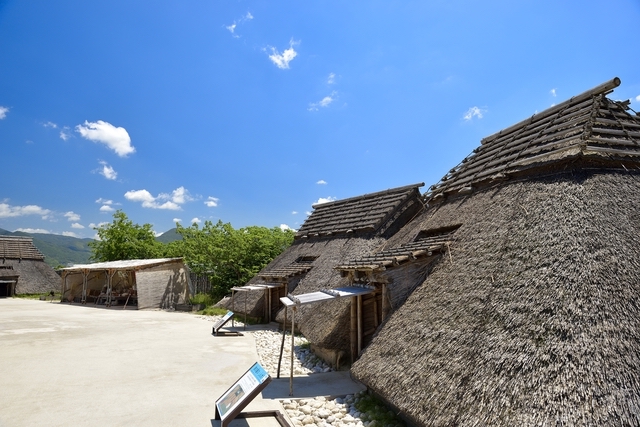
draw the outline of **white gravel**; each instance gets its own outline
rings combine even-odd
[[[315,427],[395,427],[404,426],[403,422],[396,417],[382,403],[372,404],[372,398],[364,391],[356,394],[334,399],[327,399],[321,396],[311,399],[285,399],[280,402],[294,426]],[[261,364],[272,376],[276,376],[280,349],[283,333],[273,330],[248,331],[254,335],[257,350]],[[294,345],[294,375],[320,374],[334,370],[330,366],[311,352],[308,340],[302,336],[295,336]],[[287,332],[282,359],[281,374],[289,372],[290,360],[291,334]],[[359,411],[356,407],[360,403],[368,402],[369,411],[365,413]],[[222,316],[198,316],[206,320],[215,322]],[[242,323],[235,321],[235,325],[242,327]]]

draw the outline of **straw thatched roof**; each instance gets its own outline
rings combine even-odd
[[[8,280],[16,281],[14,290],[16,294],[30,294],[45,293],[57,289],[60,278],[51,267],[44,262],[45,256],[34,246],[32,237],[12,236],[0,236],[0,270],[1,276]]]
[[[417,425],[640,425],[640,286],[640,175],[638,162],[640,121],[620,103],[605,98],[601,92],[570,101],[538,115],[541,121],[533,119],[484,140],[480,148],[427,194],[430,206],[386,243],[390,248],[414,241],[421,233],[460,225],[446,254],[433,267],[400,308],[393,313],[352,368],[352,374]],[[504,140],[525,133],[524,127],[538,130],[519,154],[537,146],[535,163],[516,163]],[[553,148],[544,146],[551,132],[541,132],[540,125],[566,133]],[[493,173],[480,175],[499,165],[509,181],[489,180]],[[570,144],[572,126],[582,129]],[[490,160],[478,156],[491,152],[496,155]],[[599,142],[606,153],[593,149]],[[615,138],[603,136],[605,127]],[[471,191],[459,191],[471,183]],[[616,129],[627,133],[617,136]]]
[[[389,235],[397,230],[392,227],[397,224],[397,216],[403,213],[402,206],[408,203],[412,204],[416,202],[407,198],[416,192],[425,183],[421,183],[355,197],[321,204],[313,205],[314,211],[304,223],[296,235],[296,239],[312,238],[343,235],[376,233],[378,235]]]
[[[314,210],[297,233],[292,245],[266,267],[247,284],[253,284],[279,282],[287,284],[282,296],[290,292],[294,295],[343,286],[347,282],[334,267],[347,261],[374,253],[384,244],[385,240],[417,215],[423,206],[419,189],[424,184],[420,183],[313,206]],[[342,322],[348,315],[348,301],[333,301],[300,308],[297,312],[296,322],[308,339],[317,345],[329,348],[349,348],[348,332]],[[230,309],[234,306],[237,313],[244,310],[245,298],[249,298],[249,315],[263,317],[264,303],[262,292],[253,292],[248,295],[235,294],[238,299],[235,303],[229,300],[223,302],[224,306]],[[278,316],[279,321],[284,320],[282,311]]]
[[[621,83],[619,78],[609,81],[482,140],[481,145],[448,173],[436,184],[431,186],[427,195],[429,200],[471,191],[494,182],[531,174],[530,169],[548,165],[558,166],[571,161],[592,161],[600,164],[607,163],[616,167],[637,165],[640,154],[640,121],[637,116],[629,112],[629,102],[614,101],[605,96]]]

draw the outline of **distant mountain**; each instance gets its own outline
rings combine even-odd
[[[156,237],[156,240],[162,243],[169,243],[173,241],[179,240],[183,240],[181,235],[177,233],[176,228],[172,228],[159,236]]]
[[[88,245],[93,239],[87,238],[81,239],[72,237],[53,234],[11,232],[0,228],[0,235],[19,236],[31,237],[35,246],[42,252],[45,257],[45,262],[53,268],[60,266],[66,266],[74,264],[84,264],[89,263],[89,259],[91,255],[91,250]]]

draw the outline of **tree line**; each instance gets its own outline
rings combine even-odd
[[[206,275],[212,285],[211,295],[216,301],[227,295],[232,287],[244,285],[272,260],[293,243],[294,233],[291,229],[282,230],[278,227],[269,228],[258,226],[252,226],[235,229],[228,223],[207,221],[200,227],[196,222],[187,228],[176,223],[178,233],[183,239],[165,243],[158,242],[150,224],[134,224],[121,209],[114,213],[112,222],[95,228],[99,239],[89,243],[92,251],[91,260],[97,262],[138,259],[148,259],[168,257],[182,257],[191,271],[197,274]]]

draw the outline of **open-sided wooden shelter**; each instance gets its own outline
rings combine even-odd
[[[387,264],[381,275],[395,275],[396,286],[406,280],[408,288],[421,279],[404,303],[392,312],[352,369],[352,374],[418,426],[460,425],[522,426],[561,425],[640,425],[640,160],[640,119],[627,103],[606,97],[621,82],[616,78],[483,140],[481,145],[425,194],[426,210],[387,241],[380,255],[419,242],[421,235],[433,235],[440,230],[451,230],[445,253],[431,264],[424,279],[399,272],[412,264]],[[342,271],[352,275],[363,270],[357,262],[342,266]],[[371,273],[383,263],[373,258]]]
[[[98,304],[109,306],[114,305],[130,305],[142,309],[158,308],[163,309],[172,309],[178,304],[185,304],[189,301],[190,290],[188,269],[183,262],[182,258],[165,258],[161,259],[131,260],[114,261],[72,266],[62,270],[61,280],[62,302],[70,302]]]

